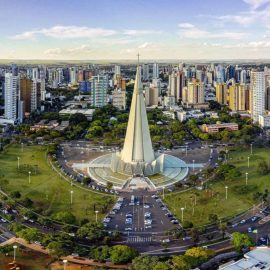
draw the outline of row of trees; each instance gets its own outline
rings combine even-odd
[[[194,247],[187,250],[184,255],[170,257],[169,259],[164,259],[159,257],[153,256],[139,256],[135,258],[132,262],[131,270],[168,270],[172,269],[177,270],[188,270],[200,265],[208,260],[216,254],[213,250],[200,247]]]

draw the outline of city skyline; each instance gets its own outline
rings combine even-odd
[[[169,3],[162,1],[143,1],[139,0],[127,4],[124,0],[111,1],[105,0],[97,2],[81,0],[79,4],[72,1],[38,1],[34,0],[26,1],[14,1],[0,0],[1,5],[4,10],[0,24],[0,59],[86,60],[115,59],[127,60],[136,58],[136,54],[139,50],[142,59],[154,59],[158,60],[169,59],[207,59],[211,60],[220,59],[265,59],[270,58],[270,31],[269,27],[270,17],[270,1],[268,0],[204,1],[192,0],[188,2],[173,1]],[[12,16],[17,20],[11,20]]]

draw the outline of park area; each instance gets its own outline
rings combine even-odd
[[[217,179],[214,181],[210,181],[204,184],[205,188],[202,190],[194,189],[184,192],[177,192],[167,193],[165,196],[165,202],[173,213],[181,220],[182,216],[182,212],[181,208],[184,208],[183,213],[184,221],[190,221],[196,226],[200,226],[211,223],[211,217],[209,220],[209,215],[216,215],[220,221],[244,212],[260,202],[260,198],[267,188],[270,192],[270,183],[269,172],[264,175],[258,170],[258,166],[261,161],[265,161],[269,167],[270,148],[253,148],[253,154],[250,156],[250,148],[239,148],[231,149],[228,153],[228,164],[234,165],[241,173],[241,175],[236,177],[232,177],[228,179]],[[226,197],[226,186],[228,187],[227,192],[227,200]],[[249,157],[249,169],[248,166],[248,155]]]
[[[64,180],[51,167],[47,159],[46,150],[46,146],[25,146],[21,149],[21,145],[9,145],[0,155],[0,183],[2,190],[13,197],[18,201],[23,203],[29,199],[33,202],[33,209],[44,215],[47,215],[53,218],[60,212],[70,212],[77,218],[77,223],[81,220],[86,218],[91,221],[95,220],[95,210],[99,210],[99,219],[103,218],[103,213],[108,211],[115,200],[113,196],[91,192],[91,190],[85,190],[74,185],[71,187],[70,183]],[[71,205],[71,189],[73,192]],[[29,182],[29,170],[31,173]]]

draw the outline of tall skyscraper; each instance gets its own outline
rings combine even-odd
[[[18,68],[16,64],[12,64],[11,67],[12,71],[12,75],[14,76],[18,76]]]
[[[99,107],[100,107],[104,106],[108,104],[108,93],[107,95],[108,87],[108,79],[107,75],[97,75],[99,76],[94,76],[90,79],[91,85],[91,102],[92,106]]]
[[[244,84],[240,84],[233,82],[229,87],[229,108],[233,111],[244,111],[246,108],[246,96],[245,91],[246,93],[246,88]]]
[[[187,100],[189,104],[193,104],[204,103],[205,101],[204,94],[205,88],[204,83],[201,82],[194,79],[193,81],[188,83],[187,96]]]
[[[251,114],[253,121],[258,122],[259,118],[259,115],[264,115],[265,111],[265,75],[263,71],[252,71],[251,74],[250,92]]]
[[[121,67],[119,65],[115,65],[114,72],[115,78],[117,75],[121,75]]]
[[[158,63],[154,63],[153,66],[153,74],[152,79],[158,79],[159,77],[159,67]]]
[[[77,68],[75,67],[71,67],[70,70],[70,83],[72,84],[76,83],[78,78],[77,77],[78,73],[77,75]]]
[[[145,81],[149,80],[149,65],[147,64],[143,64],[142,67],[142,79]]]
[[[216,86],[216,101],[220,103],[221,104],[225,105],[227,104],[228,88],[226,83],[217,83]]]
[[[158,105],[158,101],[159,91],[157,87],[148,87],[146,88],[145,89],[145,102],[147,106],[149,106]]]
[[[5,118],[9,119],[10,120],[14,120],[14,121],[20,118],[19,111],[19,77],[15,76],[11,73],[6,73],[5,76]]]
[[[216,73],[216,81],[220,83],[224,83],[225,81],[225,70],[223,66],[222,65],[218,65],[217,67],[216,65],[216,70],[215,75]]]
[[[242,70],[240,74],[240,80],[241,84],[245,84],[247,81],[247,74],[246,70]]]

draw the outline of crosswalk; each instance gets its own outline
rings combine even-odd
[[[127,242],[130,243],[146,242],[152,242],[153,240],[151,236],[149,237],[133,236],[131,236],[127,238]]]

